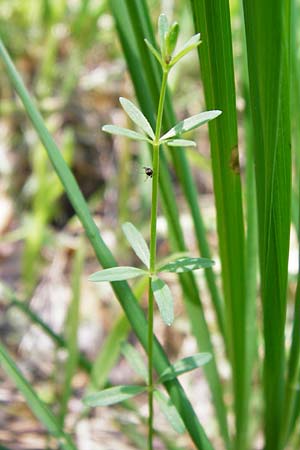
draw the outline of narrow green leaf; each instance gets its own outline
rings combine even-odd
[[[173,140],[169,140],[165,142],[161,142],[164,143],[166,143],[168,146],[173,147],[196,147],[196,143],[194,141],[182,139],[175,139]]]
[[[213,110],[211,111],[207,111],[190,117],[179,122],[160,138],[161,141],[177,136],[179,136],[184,133],[198,127],[219,116],[222,112],[218,110]]]
[[[176,22],[174,22],[171,26],[167,34],[166,39],[166,51],[167,55],[171,56],[176,46],[177,41],[179,32],[179,24]]]
[[[166,43],[165,41],[169,26],[167,16],[164,14],[160,14],[158,21],[158,28],[160,40],[160,44],[163,58],[165,57],[166,48]]]
[[[145,265],[148,269],[150,265],[150,253],[147,244],[142,235],[131,222],[127,222],[122,225],[123,231],[129,243],[136,254]]]
[[[115,267],[102,270],[97,272],[93,274],[89,277],[89,281],[98,282],[113,281],[117,281],[126,280],[140,276],[147,275],[147,272],[141,269],[133,267],[122,266],[118,267]]]
[[[104,406],[111,405],[122,402],[128,399],[138,395],[146,391],[146,387],[131,385],[120,385],[122,386],[117,386],[110,388],[104,390],[99,392],[90,394],[83,398],[83,403],[91,407]]]
[[[151,281],[151,285],[155,300],[158,306],[161,315],[163,320],[166,324],[170,326],[174,319],[174,309],[173,300],[171,292],[169,288],[164,281],[157,277],[153,277]]]
[[[5,347],[0,344],[0,363],[10,378],[15,384],[26,400],[27,403],[33,413],[37,418],[44,425],[51,435],[55,436],[59,441],[62,448],[66,450],[76,450],[76,447],[73,443],[68,435],[64,433],[63,429],[59,425],[56,418],[53,414],[41,400],[28,382],[19,370],[10,356]]]
[[[124,356],[130,365],[137,374],[142,377],[145,382],[148,383],[148,373],[147,368],[140,354],[133,346],[126,342],[121,343],[121,351]]]
[[[153,139],[155,138],[155,136],[150,124],[149,123],[147,119],[144,115],[139,109],[139,108],[126,98],[120,97],[120,102],[123,108],[128,115],[134,123],[140,127],[145,133]]]
[[[201,44],[200,37],[200,33],[199,33],[195,35],[189,40],[188,40],[181,50],[173,57],[171,61],[170,66],[174,66],[179,60],[191,51],[196,48],[197,48],[197,46]]]
[[[108,133],[115,135],[124,136],[130,139],[136,140],[139,141],[151,142],[146,136],[132,130],[120,127],[113,125],[103,125],[102,130]]]
[[[154,397],[158,404],[162,412],[174,430],[180,434],[184,433],[185,431],[185,426],[177,410],[170,400],[161,392],[157,390],[154,390],[154,394],[153,392]]]
[[[214,266],[214,261],[206,258],[196,258],[186,257],[182,257],[178,259],[170,262],[158,268],[158,272],[174,272],[179,273],[197,270],[203,268],[208,268]]]
[[[145,42],[150,51],[155,57],[157,59],[161,66],[163,66],[163,61],[162,63],[161,55],[159,53],[151,43],[146,39],[144,39]]]
[[[161,374],[159,378],[159,382],[163,383],[167,381],[171,380],[184,373],[191,371],[200,367],[207,363],[211,360],[212,356],[210,353],[197,353],[197,354],[184,358],[176,362],[170,366]]]

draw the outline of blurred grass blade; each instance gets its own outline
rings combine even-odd
[[[87,406],[94,407],[103,406],[107,406],[119,403],[129,399],[138,395],[146,391],[147,388],[142,386],[126,385],[120,385],[122,386],[117,386],[110,388],[104,390],[96,393],[92,393],[84,397],[83,401]]]
[[[170,366],[161,374],[159,378],[159,382],[164,382],[175,378],[180,375],[196,369],[208,363],[212,358],[211,354],[207,353],[199,353],[194,355],[181,359],[177,361]]]
[[[51,339],[57,347],[62,348],[66,348],[67,345],[65,340],[62,336],[57,334],[31,309],[25,301],[20,301],[15,295],[12,290],[0,281],[0,295],[7,297],[10,303],[8,307],[16,307],[21,311]],[[89,360],[81,353],[79,353],[79,364],[81,368],[90,373],[91,368],[91,364]]]
[[[121,352],[126,359],[129,364],[136,373],[137,374],[147,383],[148,383],[148,373],[146,365],[139,352],[130,344],[124,341],[121,345]]]
[[[72,380],[77,368],[79,360],[78,335],[80,302],[80,280],[83,268],[84,260],[84,252],[83,241],[80,241],[79,246],[75,253],[72,270],[72,278],[71,282],[72,290],[72,298],[67,312],[66,331],[66,343],[68,354],[67,360],[65,366],[65,376],[64,385],[62,389],[62,393],[60,405],[60,422],[63,427],[64,423],[69,401],[72,391]]]
[[[66,450],[76,450],[76,447],[69,436],[63,431],[54,415],[40,399],[19,370],[3,345],[0,342],[0,363],[7,374],[15,384],[26,400],[28,405],[38,420],[42,422],[50,434],[56,437],[61,447]]]
[[[154,390],[154,394],[153,392],[154,397],[158,404],[162,412],[165,416],[174,430],[178,433],[181,434],[185,432],[185,427],[183,422],[175,407],[172,404],[169,398],[168,398],[161,392],[157,390]]]
[[[139,103],[153,127],[158,101],[161,72],[155,59],[145,51],[144,37],[154,45],[155,41],[146,2],[142,0],[110,0],[109,3],[115,19],[118,32]],[[200,350],[214,353],[196,282],[192,272],[179,275],[187,311],[192,331],[196,338]],[[195,231],[201,255],[210,258],[210,252],[205,233],[205,229],[199,207],[197,190],[184,152],[171,150],[170,154],[190,207],[195,226]],[[179,221],[179,212],[174,201],[175,195],[170,179],[169,171],[166,166],[166,161],[162,148],[160,166],[160,188],[163,208],[168,221],[170,240],[173,252],[186,251],[182,230]],[[216,365],[215,359],[204,368],[208,380],[221,433],[228,448],[230,446],[225,406],[222,396],[222,387]],[[223,306],[212,269],[206,269],[205,274],[216,312],[217,320],[224,340],[226,340],[224,323]],[[170,129],[176,121],[169,97],[167,95],[164,116],[164,130]]]
[[[202,44],[198,51],[200,60],[202,77],[207,109],[222,109],[222,116],[209,124],[214,188],[217,216],[217,224],[222,270],[222,278],[226,309],[226,328],[228,335],[229,356],[232,368],[236,430],[235,443],[236,449],[247,448],[246,440],[248,420],[247,415],[250,384],[246,385],[249,378],[246,372],[246,329],[245,254],[244,232],[238,145],[237,128],[236,103],[233,64],[231,30],[228,0],[191,0],[196,32],[201,32]]]
[[[73,175],[64,161],[54,141],[48,131],[40,114],[34,104],[11,60],[1,40],[0,41],[0,57],[4,64],[6,70],[10,79],[25,107],[26,111],[34,126],[46,150],[54,168],[63,185],[71,203],[84,228],[88,238],[95,252],[97,258],[104,268],[116,266],[116,262],[113,257],[110,251],[106,246],[92,217],[88,207]],[[187,429],[196,445],[201,449],[206,450],[212,450],[212,447],[203,429],[198,420],[196,415],[179,382],[175,380],[168,383],[166,387],[185,424]],[[147,348],[147,322],[143,313],[126,282],[113,282],[112,286],[117,297],[132,327],[144,348]],[[154,366],[159,375],[168,365],[168,359],[156,338],[154,341]]]
[[[145,264],[148,269],[150,265],[150,254],[148,246],[145,240],[140,232],[136,228],[132,223],[127,222],[122,225],[123,231],[129,243],[134,251],[141,261]]]
[[[284,334],[286,311],[287,278],[290,223],[291,169],[289,98],[289,49],[290,41],[289,32],[290,8],[289,1],[283,2],[279,0],[260,2],[256,0],[244,0],[244,6],[252,116],[255,143],[254,150],[258,216],[261,282],[261,293],[263,306],[265,351],[264,366],[265,428],[266,450],[275,450],[282,449],[282,430],[284,387],[284,365],[285,359]],[[262,23],[261,17],[265,18]]]

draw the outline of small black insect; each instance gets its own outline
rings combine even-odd
[[[145,167],[145,166],[143,167],[146,177],[146,179],[150,177],[151,179],[153,175],[153,169],[149,167]]]

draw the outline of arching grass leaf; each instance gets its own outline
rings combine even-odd
[[[173,127],[165,134],[160,138],[161,141],[177,136],[179,136],[184,133],[198,127],[219,116],[222,112],[218,110],[213,110],[211,111],[207,111],[190,117],[178,123]]]
[[[206,258],[196,258],[186,257],[182,257],[161,266],[158,269],[159,272],[174,272],[179,273],[197,270],[199,269],[212,267],[214,265],[214,261]]]
[[[124,356],[134,371],[145,380],[146,383],[148,383],[148,373],[147,368],[140,354],[133,346],[126,342],[121,343],[121,351]]]
[[[150,265],[150,253],[147,244],[142,235],[131,222],[127,222],[122,225],[123,231],[129,243],[136,254],[145,265],[148,269]]]
[[[158,403],[159,407],[172,427],[175,431],[181,434],[185,432],[185,426],[177,410],[170,400],[170,399],[166,397],[163,393],[157,390],[155,390],[153,394],[155,399]]]
[[[174,304],[171,292],[169,288],[164,281],[157,277],[153,277],[151,282],[151,286],[154,296],[156,302],[163,320],[166,324],[170,326],[174,319]]]
[[[125,98],[121,97],[119,98],[120,102],[123,108],[128,115],[134,123],[140,127],[145,133],[153,139],[155,138],[155,136],[150,124],[149,123],[147,119],[139,109],[132,102]]]
[[[83,403],[91,407],[106,406],[116,404],[138,395],[146,391],[147,388],[142,386],[128,385],[122,385],[109,388],[102,391],[90,394],[83,398]]]
[[[132,130],[125,128],[120,127],[113,125],[103,125],[102,130],[108,133],[115,135],[124,136],[130,139],[136,140],[139,141],[143,141],[151,143],[151,142],[146,136]]]
[[[163,383],[163,382],[171,380],[182,374],[193,370],[198,368],[202,366],[210,361],[212,357],[210,353],[197,353],[197,354],[184,358],[178,361],[171,365],[163,372],[159,378],[159,382]]]
[[[132,267],[123,266],[119,267],[115,267],[96,272],[89,277],[89,281],[98,282],[113,281],[117,281],[126,280],[140,276],[146,275],[149,273],[139,268]]]

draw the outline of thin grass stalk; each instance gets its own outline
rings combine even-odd
[[[258,215],[261,285],[264,322],[264,335],[265,347],[264,370],[265,424],[266,450],[277,450],[282,448],[281,436],[283,420],[284,378],[285,351],[284,346],[284,334],[286,311],[287,269],[289,245],[290,214],[291,170],[289,100],[289,1],[283,2],[279,0],[262,2],[244,0],[244,6],[252,117],[255,140],[255,163]]]
[[[143,111],[153,127],[155,111],[153,107],[153,99],[157,99],[158,88],[154,89],[156,77],[156,64],[154,69],[143,63],[148,57],[144,49],[138,47],[137,41],[146,37],[155,45],[147,8],[144,0],[134,4],[130,2],[110,0],[109,4],[115,19],[117,28],[137,97]],[[193,274],[187,273],[179,276],[185,300],[185,304],[193,333],[196,338],[200,350],[214,353],[209,332],[200,300],[197,285]],[[163,208],[168,221],[169,233],[171,237],[170,241],[173,251],[186,251],[182,230],[178,219],[179,215],[174,198],[173,189],[167,168],[163,148],[160,152],[160,169],[161,175],[159,181]],[[230,448],[230,444],[226,414],[223,398],[222,385],[218,374],[215,357],[211,362],[203,367],[208,380],[221,433],[227,448]],[[170,99],[167,94],[164,115],[165,119],[164,126],[173,125],[175,121],[175,117],[171,107]],[[176,166],[182,170],[188,166],[183,152],[178,151],[172,153],[180,156],[180,161]],[[219,311],[220,323],[220,329],[222,329],[222,309],[217,290],[215,291],[216,310],[220,307]],[[143,11],[140,20],[131,20],[131,14]],[[192,182],[192,177],[188,169],[185,173],[187,185]],[[198,209],[198,203],[195,199],[194,206]],[[148,24],[146,28],[140,29],[144,24]],[[201,252],[205,257],[210,253]],[[148,77],[152,77],[152,81],[148,83]],[[136,33],[140,33],[136,39],[134,37]],[[145,89],[147,85],[152,90]]]
[[[11,82],[16,90],[25,107],[26,111],[34,126],[48,154],[50,160],[56,172],[62,183],[72,205],[84,228],[88,238],[95,252],[97,259],[104,268],[112,267],[116,266],[116,262],[113,257],[110,251],[106,246],[95,223],[92,218],[88,207],[73,175],[65,163],[56,144],[48,131],[40,114],[33,103],[1,40],[0,41],[0,57],[3,62]],[[165,386],[172,400],[183,420],[189,433],[197,448],[205,450],[212,450],[212,447],[181,385],[177,380],[165,382]],[[147,323],[144,315],[129,287],[126,282],[112,282],[112,287],[133,329],[144,348],[147,349]],[[168,367],[169,362],[162,348],[156,338],[154,338],[153,359],[155,369],[159,374]]]
[[[29,407],[37,418],[46,428],[50,434],[56,438],[61,448],[65,450],[77,450],[77,449],[70,436],[65,433],[54,415],[41,400],[23,375],[19,370],[4,346],[0,343],[0,364],[11,379],[16,385],[26,400]]]
[[[245,249],[239,161],[236,108],[229,5],[227,0],[217,0],[213,2],[206,0],[191,0],[195,26],[195,30],[201,33],[203,44],[198,51],[200,60],[202,77],[207,109],[220,108],[223,112],[221,120],[209,126],[210,134],[213,176],[217,215],[217,224],[222,270],[222,277],[225,302],[226,329],[228,334],[228,345],[233,377],[234,405],[236,429],[235,444],[236,449],[244,448],[247,432],[247,409],[249,390],[247,384],[245,352],[246,348],[246,313],[245,276]]]

